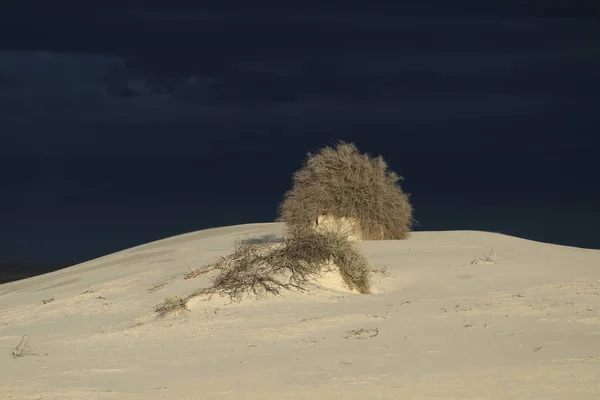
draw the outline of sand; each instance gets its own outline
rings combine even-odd
[[[283,233],[281,224],[251,224],[195,232],[136,247],[49,274],[0,285],[0,399],[10,399],[410,399],[600,399],[600,251],[550,245],[498,234],[470,231],[418,232],[406,241],[360,242],[360,247],[375,269],[373,294],[363,295],[347,291],[335,276],[324,277],[307,293],[287,292],[279,298],[250,299],[233,304],[220,297],[192,299],[187,313],[159,319],[153,308],[168,295],[186,295],[210,283],[209,276],[183,280],[185,273],[232,251],[234,240]],[[26,334],[29,346],[14,359],[10,353]],[[496,262],[483,262],[493,246]]]

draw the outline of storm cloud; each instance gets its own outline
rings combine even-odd
[[[259,12],[246,14],[222,12],[157,12],[133,9],[119,14],[106,14],[112,22],[112,48],[102,51],[91,46],[86,53],[55,51],[5,51],[1,53],[0,123],[6,126],[6,143],[25,145],[29,131],[49,129],[48,139],[40,139],[32,146],[57,151],[83,134],[94,136],[101,127],[106,132],[95,148],[152,151],[163,146],[160,132],[165,125],[177,124],[168,134],[177,139],[168,145],[174,151],[184,151],[191,140],[214,146],[214,139],[202,141],[199,132],[217,137],[242,137],[258,129],[278,137],[308,135],[347,129],[350,136],[360,127],[386,125],[389,131],[421,132],[432,126],[447,126],[450,131],[413,135],[409,145],[445,148],[461,140],[480,148],[497,141],[497,134],[486,135],[480,130],[514,121],[560,127],[567,112],[571,121],[594,118],[586,112],[598,103],[600,59],[600,27],[569,19],[545,19],[379,15]],[[585,144],[590,134],[583,127],[574,142]],[[558,145],[551,130],[547,130],[544,145]],[[537,146],[541,141],[532,134],[523,146]],[[504,144],[522,135],[506,130]],[[467,124],[462,129],[453,128],[453,124]]]

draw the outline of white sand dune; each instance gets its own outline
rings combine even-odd
[[[197,298],[190,302],[190,312],[161,319],[155,316],[154,307],[168,295],[186,295],[209,283],[209,277],[183,280],[185,273],[231,251],[234,239],[282,233],[281,224],[253,224],[200,231],[133,248],[46,275],[0,285],[0,399],[345,399],[600,399],[600,251],[549,245],[497,234],[470,231],[417,232],[408,240],[359,243],[374,268],[387,268],[387,274],[374,274],[374,294],[362,295],[350,292],[333,279],[323,279],[323,286],[308,293],[286,293],[281,297],[230,304],[218,296],[207,302]],[[32,353],[14,358],[9,354],[25,334]],[[493,247],[499,262],[471,264]]]

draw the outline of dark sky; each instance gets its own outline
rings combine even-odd
[[[600,187],[597,150],[600,121],[600,12],[591,2],[427,1],[401,4],[342,2],[325,7],[317,2],[224,2],[217,8],[202,8],[189,2],[127,1],[84,8],[76,2],[21,2],[0,11],[0,268],[19,265],[70,265],[155,239],[212,226],[273,220],[280,199],[306,152],[338,139],[354,141],[361,150],[383,155],[405,179],[404,188],[412,194],[420,229],[482,229],[560,244],[600,248]]]

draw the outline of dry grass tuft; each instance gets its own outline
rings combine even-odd
[[[295,234],[313,229],[319,216],[326,215],[341,219],[352,219],[358,222],[363,240],[404,239],[409,237],[413,222],[413,210],[408,195],[403,192],[398,183],[403,178],[390,170],[381,156],[374,158],[367,154],[360,154],[355,144],[340,142],[335,148],[326,147],[314,154],[309,153],[302,168],[293,175],[293,187],[284,195],[284,199],[279,208],[278,220],[287,223],[289,231]]]
[[[217,269],[221,271],[215,278],[211,287],[196,291],[192,296],[219,294],[227,296],[233,301],[239,301],[249,294],[257,296],[268,294],[279,295],[282,289],[304,291],[311,280],[323,273],[337,268],[348,287],[361,293],[370,293],[370,269],[367,261],[347,238],[331,233],[306,232],[301,235],[291,235],[281,242],[245,241],[237,243],[233,253],[192,273],[198,276],[207,271]]]
[[[165,317],[169,315],[177,314],[188,310],[187,305],[187,298],[182,298],[178,296],[167,296],[162,303],[158,304],[155,309],[156,313],[161,317]]]

